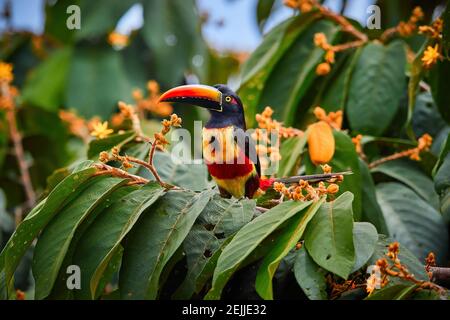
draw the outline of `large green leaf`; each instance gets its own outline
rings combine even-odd
[[[219,258],[214,273],[212,287],[205,298],[208,299],[220,299],[221,293],[226,283],[247,257],[257,248],[259,244],[284,222],[311,204],[311,202],[300,202],[288,201],[280,204],[259,216],[242,228],[225,248]]]
[[[352,234],[353,226],[353,217],[352,206],[353,196],[350,192],[346,192],[334,201],[323,204],[309,224],[305,233],[305,245],[310,255],[317,264],[327,270],[345,279],[347,278],[355,263],[355,251]]]
[[[434,207],[438,209],[439,203],[438,196],[434,190],[433,181],[414,164],[411,161],[399,159],[400,160],[390,161],[386,162],[372,169],[372,172],[380,172],[393,178],[403,183],[412,189],[426,201]]]
[[[450,72],[450,61],[446,60],[438,61],[436,65],[430,70],[429,79],[432,94],[435,102],[442,116],[447,123],[450,123],[450,107],[449,109],[450,102],[450,98],[448,93],[449,89],[449,84],[446,77]]]
[[[120,291],[122,299],[155,299],[158,295],[160,276],[164,267],[171,257],[182,243],[197,218],[209,201],[212,195],[212,191],[208,190],[198,194],[185,191],[170,191],[156,203],[142,217],[136,227],[130,235],[126,244],[120,275]]]
[[[254,115],[258,109],[260,97],[266,81],[276,64],[297,38],[310,24],[317,17],[311,14],[305,14],[285,21],[274,28],[265,36],[260,46],[255,50],[242,67],[242,84],[239,90],[239,95],[243,102],[246,112],[246,121],[250,128],[254,123]]]
[[[56,111],[63,103],[67,74],[72,56],[72,49],[67,47],[58,50],[53,53],[30,74],[24,87],[22,97],[25,102],[38,106],[50,111]]]
[[[405,86],[405,73],[406,57],[403,41],[394,41],[386,46],[378,43],[372,42],[364,47],[355,66],[355,70],[351,78],[346,114],[352,129],[364,134],[375,135],[382,135],[389,125],[397,112],[401,95]]]
[[[72,290],[67,287],[67,280],[69,276],[66,269],[71,265],[77,264],[74,261],[74,255],[79,242],[83,237],[86,231],[95,220],[97,216],[128,194],[139,188],[137,185],[129,185],[127,186],[122,186],[114,190],[101,200],[86,217],[76,229],[71,241],[58,275],[50,295],[46,299],[52,300],[73,299],[75,294],[76,290]],[[103,290],[106,284],[110,279],[111,273],[117,265],[117,259],[122,256],[119,248],[108,265],[99,283],[97,293],[95,297],[98,297]]]
[[[6,297],[6,289],[9,285],[14,272],[27,249],[31,244],[33,240],[38,234],[61,208],[68,199],[76,197],[81,190],[80,186],[94,174],[96,170],[95,168],[89,168],[72,174],[66,178],[50,193],[48,197],[39,203],[27,216],[17,228],[3,249],[0,255],[0,297]]]
[[[353,226],[353,241],[355,249],[355,262],[352,269],[352,272],[356,271],[362,267],[363,267],[373,254],[378,240],[378,234],[376,228],[372,224],[365,222],[355,222]]]
[[[328,112],[339,110],[344,110],[348,97],[350,82],[354,69],[356,63],[363,48],[359,47],[355,52],[348,57],[344,57],[345,61],[339,65],[339,60],[336,61],[336,67],[333,67],[332,72],[329,77],[327,77],[324,83],[314,101],[314,105],[319,105]]]
[[[155,166],[162,180],[167,183],[170,183],[177,186],[195,191],[202,191],[208,187],[208,172],[204,164],[196,164],[192,163],[188,164],[183,163],[181,159],[173,158],[171,154],[166,152],[156,152],[154,158]],[[143,173],[144,177],[149,173]]]
[[[446,261],[448,245],[448,234],[445,223],[438,211],[409,188],[400,183],[390,182],[377,185],[377,197],[381,207],[389,230],[389,234],[393,239],[398,241],[416,255],[419,259],[423,260],[431,250],[436,254],[438,261]]]
[[[375,185],[371,175],[367,163],[360,159],[359,160],[361,174],[361,178],[364,183],[362,185],[362,202],[363,204],[361,221],[365,221],[369,222],[374,225],[379,233],[383,234],[387,234],[388,230],[386,225],[382,211],[378,203],[376,196]]]
[[[449,55],[450,45],[450,5],[448,4],[447,4],[443,14],[442,17],[444,21],[442,36],[444,49],[447,56]]]
[[[216,194],[207,205],[198,218],[196,223],[188,234],[184,242],[184,250],[186,254],[188,271],[184,280],[173,296],[177,299],[187,299],[191,297],[194,292],[201,290],[207,280],[206,267],[216,253],[222,250],[224,244],[236,232],[251,220],[254,214],[255,202],[252,200],[235,200],[225,199]],[[214,270],[212,269],[209,275],[212,276]]]
[[[43,299],[50,293],[70,244],[76,230],[83,221],[103,199],[114,190],[123,184],[127,180],[113,177],[98,176],[89,181],[89,185],[73,200],[62,209],[55,218],[53,218],[43,231],[38,241],[34,252],[33,265],[33,272],[35,280],[35,299]]]
[[[325,277],[326,271],[317,265],[314,261],[310,256],[304,246],[298,250],[293,270],[297,281],[303,291],[310,300],[326,300],[328,296],[326,290],[327,286]]]
[[[175,85],[183,80],[184,73],[189,68],[194,57],[200,58],[203,64],[206,57],[202,51],[201,40],[198,31],[200,20],[193,0],[174,0],[170,1],[162,0],[143,0],[144,14],[144,24],[142,32],[145,41],[153,53],[152,60],[158,80],[165,86]]]
[[[322,198],[300,212],[290,219],[288,225],[280,236],[276,240],[272,248],[264,258],[256,276],[255,288],[259,295],[264,299],[273,299],[272,279],[281,261],[297,243],[301,238],[308,224],[324,202],[325,198]]]
[[[103,36],[112,31],[113,31],[119,19],[132,5],[136,1],[132,0],[100,0],[95,2],[88,0],[80,0],[79,4],[81,13],[81,28],[76,34],[76,39],[93,38]]]
[[[277,0],[259,0],[257,5],[256,16],[258,25],[261,31],[262,31],[267,20],[274,8],[276,1]]]
[[[104,119],[108,118],[116,108],[118,100],[122,100],[126,101],[130,99],[131,92],[131,88],[127,80],[123,65],[119,53],[109,48],[83,46],[75,49],[72,60],[69,72],[69,76],[65,92],[66,98],[65,104],[77,110],[80,115],[86,117],[99,116]]]
[[[115,203],[107,210],[101,213],[92,224],[85,233],[79,243],[74,256],[74,263],[80,267],[83,272],[83,276],[81,280],[81,289],[75,293],[77,298],[89,299],[94,298],[100,280],[111,259],[119,248],[121,242],[130,231],[138,220],[142,213],[154,203],[165,192],[156,182],[151,182],[146,185],[130,193]]]
[[[417,289],[417,284],[411,284],[409,285],[405,284],[395,284],[397,285],[390,286],[376,290],[369,296],[364,300],[402,300],[408,298],[413,292],[413,290]]]
[[[449,134],[446,141],[443,146],[438,160],[433,170],[434,175],[435,189],[438,193],[440,197],[440,209],[443,216],[446,221],[450,221],[450,162],[450,134]]]
[[[89,159],[94,159],[98,158],[100,152],[105,151],[110,151],[114,146],[123,145],[131,141],[136,137],[136,133],[133,131],[129,131],[124,133],[119,134],[115,134],[103,139],[98,139],[92,140],[89,144],[88,154],[87,155]]]
[[[331,22],[322,19],[303,32],[277,63],[266,81],[258,103],[259,109],[256,111],[261,111],[266,106],[271,106],[274,110],[278,119],[287,125],[293,125],[295,118],[299,116],[299,103],[301,99],[306,93],[316,76],[315,69],[318,63],[320,63],[323,57],[323,50],[315,46],[313,40],[316,33],[321,32],[325,34],[330,43],[333,42],[339,31],[339,28]]]

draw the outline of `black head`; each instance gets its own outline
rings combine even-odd
[[[206,108],[210,111],[211,117],[205,126],[208,128],[219,128],[233,125],[244,130],[246,129],[243,106],[241,101],[237,94],[225,85],[217,84],[212,87],[203,85],[187,85],[173,88],[164,93],[160,98],[160,101],[177,102],[187,103]]]
[[[237,127],[245,130],[246,128],[243,105],[240,98],[235,92],[225,85],[222,84],[218,84],[213,87],[217,89],[222,93],[222,111],[220,112],[213,109],[210,110],[211,118],[206,125],[206,127],[223,127],[233,125]]]

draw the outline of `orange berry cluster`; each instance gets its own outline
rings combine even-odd
[[[169,103],[165,102],[158,102],[160,95],[160,87],[158,83],[154,80],[150,80],[147,84],[148,95],[145,99],[143,92],[139,89],[133,90],[132,95],[136,103],[137,108],[139,112],[149,112],[157,116],[165,117],[170,115],[173,111],[173,107]]]
[[[263,172],[269,166],[269,162],[266,156],[269,155],[270,161],[278,161],[282,158],[279,152],[279,144],[282,138],[288,138],[303,135],[303,131],[290,127],[284,127],[281,122],[276,121],[272,118],[274,111],[268,105],[262,113],[255,116],[258,126],[252,134],[252,138],[257,142],[256,149],[257,154],[260,156],[260,163]],[[277,145],[273,147],[269,138],[271,131],[277,131]]]
[[[424,18],[424,13],[420,7],[415,7],[413,11],[411,16],[407,22],[402,21],[398,24],[397,28],[397,32],[402,36],[406,37],[411,35],[417,28],[417,23]]]
[[[335,194],[339,191],[339,187],[336,183],[343,181],[343,175],[330,179],[327,182],[321,181],[316,184],[316,186],[311,185],[308,181],[303,180],[299,180],[299,182],[288,187],[284,183],[280,182],[275,182],[273,186],[274,190],[278,192],[287,198],[293,200],[297,201],[301,201],[318,200],[321,196],[326,195],[331,195]],[[331,168],[328,164],[321,167],[325,173],[331,173]]]
[[[298,9],[303,13],[309,12],[319,5],[317,3],[315,0],[284,0],[284,5],[289,7],[293,9]]]
[[[327,123],[333,128],[337,130],[341,130],[343,121],[343,114],[342,110],[339,110],[334,112],[330,112],[327,114],[324,109],[319,106],[317,106],[314,110],[313,112],[316,118],[319,120],[325,121]]]
[[[323,33],[316,33],[314,37],[314,44],[325,51],[324,59],[325,61],[319,64],[316,68],[316,73],[317,75],[322,76],[326,75],[330,72],[331,68],[331,64],[334,64],[335,60],[335,54],[334,47],[328,43],[328,41],[325,34]]]

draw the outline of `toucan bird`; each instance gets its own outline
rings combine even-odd
[[[217,184],[222,197],[231,197],[240,198],[244,197],[255,198],[276,181],[290,183],[297,182],[301,179],[308,180],[320,180],[329,179],[343,173],[301,176],[273,179],[261,179],[261,172],[260,163],[253,140],[245,133],[246,129],[244,110],[241,100],[237,94],[225,85],[219,84],[214,86],[198,85],[185,85],[173,88],[162,94],[159,99],[160,102],[179,102],[207,108],[210,112],[211,117],[204,127],[202,138],[203,156],[209,172]]]

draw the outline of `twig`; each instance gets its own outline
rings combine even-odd
[[[256,210],[260,212],[260,213],[264,213],[270,210],[267,208],[262,207],[258,206],[256,206]]]
[[[10,138],[13,144],[14,150],[18,164],[21,179],[24,189],[27,200],[26,202],[28,206],[28,208],[32,208],[36,200],[36,196],[32,184],[27,164],[25,158],[23,146],[22,141],[22,137],[17,127],[17,121],[15,111],[14,105],[12,108],[6,108],[6,118],[9,126]],[[10,95],[8,83],[2,83],[1,88],[2,96],[7,99],[13,99]]]
[[[365,43],[367,41],[361,40],[355,40],[357,41],[353,41],[338,45],[336,45],[332,47],[334,52],[338,52],[343,51],[348,49],[353,48],[359,47]]]
[[[367,42],[368,40],[368,36],[363,33],[359,31],[344,17],[340,15],[333,12],[327,8],[321,5],[318,7],[321,14],[325,17],[336,22],[340,25],[342,26],[342,30],[345,32],[349,33],[363,42]]]
[[[167,189],[170,189],[174,187],[174,186],[169,184],[162,181],[154,166],[153,167],[153,163],[149,163],[145,161],[133,157],[127,156],[126,155],[126,159],[130,162],[138,164],[144,167],[150,171],[155,178],[158,183],[163,187]]]
[[[112,167],[108,165],[101,163],[97,163],[93,165],[99,170],[95,175],[99,175],[110,174],[110,175],[122,178],[129,179],[133,182],[137,184],[146,184],[150,181],[140,176],[139,176],[131,174],[119,168]]]

